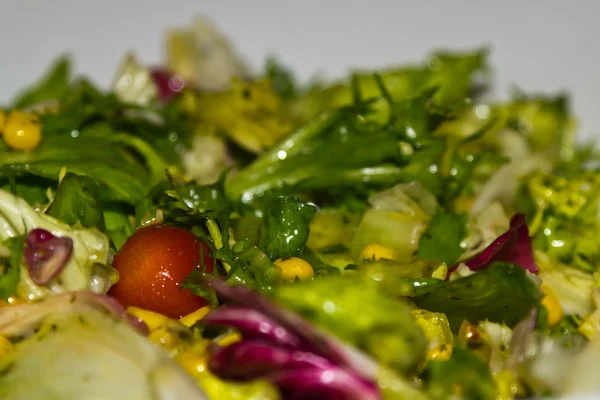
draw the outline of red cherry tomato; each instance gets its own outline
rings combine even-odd
[[[180,289],[179,285],[196,268],[201,268],[203,264],[207,273],[212,272],[214,260],[207,245],[197,239],[195,235],[184,229],[163,225],[152,225],[138,230],[133,236],[128,239],[115,256],[112,266],[120,273],[120,280],[109,290],[109,295],[114,296],[124,307],[133,306],[163,314],[173,318],[179,318],[198,309],[207,304],[203,298],[194,295],[187,289]]]

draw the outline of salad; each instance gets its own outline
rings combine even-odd
[[[198,18],[189,26],[168,31],[163,65],[148,65],[131,53],[124,56],[109,91],[72,72],[70,57],[60,57],[39,81],[30,85],[0,110],[0,399],[155,399],[345,400],[566,398],[600,392],[596,368],[600,352],[600,176],[596,146],[576,141],[576,123],[566,95],[525,94],[516,90],[510,102],[496,102],[485,96],[493,77],[487,49],[432,53],[422,62],[371,71],[355,71],[342,80],[301,85],[276,58],[269,58],[261,72],[252,71],[218,28],[208,20]]]

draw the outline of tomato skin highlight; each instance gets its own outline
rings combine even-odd
[[[172,318],[179,318],[208,304],[203,298],[193,295],[188,289],[180,289],[179,285],[195,269],[205,267],[206,272],[212,273],[214,260],[207,245],[187,230],[171,226],[158,224],[141,228],[131,236],[116,254],[112,266],[120,273],[120,279],[110,290],[108,294],[114,297],[125,307],[133,306],[160,313]]]

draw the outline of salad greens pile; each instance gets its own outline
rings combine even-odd
[[[125,55],[109,91],[73,73],[70,57],[60,57],[43,77],[14,98],[0,113],[0,398],[13,399],[294,399],[512,399],[600,392],[595,374],[600,324],[600,174],[596,146],[579,143],[567,96],[516,93],[508,102],[490,102],[484,95],[493,78],[487,50],[434,52],[422,63],[371,71],[356,71],[340,81],[302,85],[276,58],[268,58],[262,72],[252,73],[212,22],[197,19],[191,27],[169,32],[164,66],[146,66],[132,54]],[[115,300],[109,290],[124,278],[113,261],[142,228],[166,225],[185,229],[206,246],[213,264],[200,265],[176,285],[211,305],[179,320]]]

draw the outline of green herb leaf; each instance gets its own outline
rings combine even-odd
[[[517,265],[502,263],[495,263],[490,267],[463,278],[441,284],[423,287],[425,292],[416,296],[412,299],[419,307],[432,311],[445,313],[448,318],[453,329],[457,330],[464,319],[472,323],[486,320],[503,323],[512,326],[525,316],[530,309],[539,305],[543,294],[538,288],[527,276],[525,271]]]
[[[58,99],[62,98],[69,90],[71,70],[70,59],[66,56],[62,56],[52,65],[44,77],[30,88],[19,95],[14,101],[14,108],[21,108],[44,102],[44,101]]]
[[[457,214],[452,212],[448,212],[438,209],[430,221],[426,230],[420,240],[418,254],[422,259],[444,262],[448,265],[454,265],[465,250],[460,245],[467,233],[466,225],[468,217],[468,214]]]
[[[100,203],[96,194],[96,190],[97,186],[91,178],[71,173],[67,173],[61,181],[58,187],[56,195],[53,201],[46,210],[46,214],[56,218],[70,225],[74,225],[78,223],[87,228],[96,228],[104,232],[105,224],[104,217]]]
[[[301,202],[298,198],[290,196],[277,196],[270,200],[265,209],[263,219],[263,223],[260,229],[259,247],[264,250],[271,260],[275,260],[284,257],[291,257],[300,255],[306,244],[309,233],[309,225],[316,211],[315,207]]]

